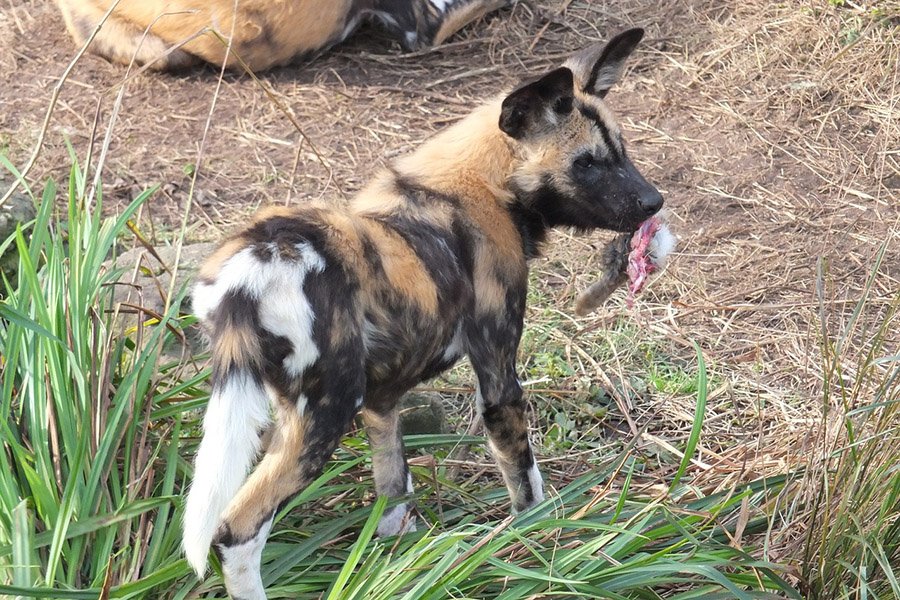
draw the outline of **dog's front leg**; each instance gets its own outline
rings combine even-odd
[[[510,328],[507,323],[505,327],[479,327],[469,335],[470,358],[478,379],[476,402],[488,434],[489,446],[502,474],[510,495],[513,513],[522,511],[543,501],[543,482],[529,441],[526,405],[516,371],[515,358],[521,328]]]
[[[513,371],[505,377],[505,383],[498,388],[484,386],[480,376],[477,401],[489,439],[489,446],[502,474],[510,495],[513,512],[521,512],[543,501],[543,482],[529,442],[526,404],[522,396],[522,389]]]
[[[373,392],[369,397],[371,406],[364,409],[362,413],[372,453],[372,464],[377,494],[395,498],[407,496],[413,492],[412,479],[405,456],[399,417],[399,404],[397,398],[384,402],[378,402],[378,395]],[[378,535],[383,536],[397,535],[417,530],[412,502],[404,502],[385,510],[377,529]]]

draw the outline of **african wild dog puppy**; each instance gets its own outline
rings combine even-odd
[[[57,0],[69,32],[79,46],[84,44],[112,5],[117,4],[91,44],[91,51],[113,62],[147,64],[158,70],[176,70],[204,61],[221,66],[224,61],[230,69],[241,66],[232,54],[226,58],[224,43],[208,30],[215,30],[227,39],[234,27],[233,50],[252,70],[262,70],[314,55],[344,40],[364,21],[373,19],[384,25],[408,51],[441,44],[451,35],[469,23],[494,10],[511,4],[516,0],[238,0],[76,0]],[[181,44],[179,48],[167,54],[172,47]]]
[[[662,206],[662,195],[639,174],[626,154],[618,125],[602,99],[618,77],[624,62],[641,39],[643,30],[632,28],[603,46],[590,47],[546,75],[482,106],[408,156],[395,161],[345,208],[321,204],[263,210],[250,226],[223,244],[202,269],[193,296],[193,308],[209,332],[213,359],[213,388],[186,508],[183,543],[190,564],[202,575],[211,544],[221,558],[228,592],[235,598],[265,599],[259,568],[261,553],[276,511],[318,475],[358,411],[362,411],[372,449],[375,486],[378,494],[401,499],[413,491],[398,422],[398,400],[409,388],[444,371],[464,355],[469,357],[477,377],[476,403],[516,512],[543,500],[542,481],[529,443],[525,404],[516,371],[516,352],[523,326],[529,258],[535,256],[549,228],[560,226],[630,232]],[[414,529],[409,505],[403,502],[385,513],[377,531],[384,536]],[[262,431],[270,441],[250,474],[260,449]]]

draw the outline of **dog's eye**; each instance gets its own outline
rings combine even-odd
[[[574,161],[576,166],[582,169],[588,169],[592,168],[597,167],[599,163],[595,159],[591,154],[585,154],[580,156]]]

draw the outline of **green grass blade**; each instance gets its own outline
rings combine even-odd
[[[692,428],[678,469],[675,474],[669,487],[669,491],[671,495],[688,468],[698,445],[706,412],[707,396],[707,377],[705,359],[699,346],[695,341],[694,346],[697,358],[698,372],[697,378],[698,384],[697,400]]]
[[[326,600],[337,600],[344,597],[344,588],[360,561],[367,545],[374,535],[380,519],[388,503],[388,497],[380,496],[372,507],[371,513],[356,541],[345,563],[333,585],[327,593]]]

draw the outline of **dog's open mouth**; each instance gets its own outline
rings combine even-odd
[[[674,248],[676,240],[666,224],[657,215],[643,222],[634,233],[617,235],[605,248],[602,258],[603,277],[579,296],[576,305],[576,314],[585,315],[604,303],[617,288],[627,282],[628,286],[627,307],[632,308],[635,298],[643,289],[651,274],[663,268],[667,256]]]

